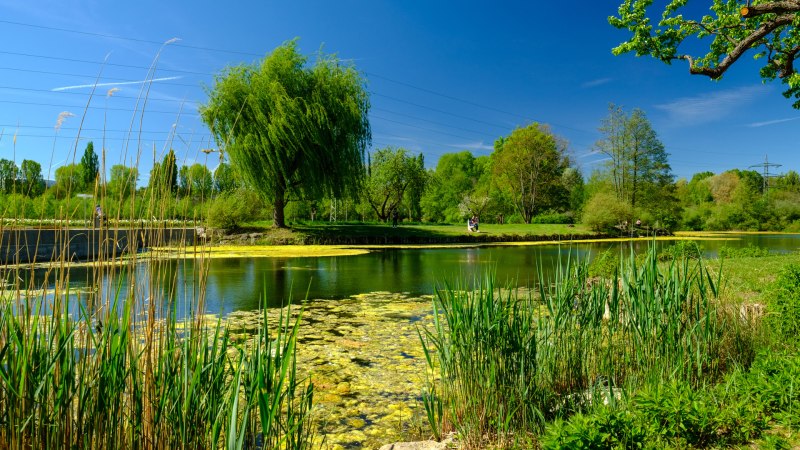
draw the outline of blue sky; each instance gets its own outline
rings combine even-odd
[[[42,164],[45,176],[63,164],[79,160],[88,139],[105,151],[106,165],[139,163],[141,183],[145,182],[153,162],[172,146],[183,163],[205,162],[213,170],[219,158],[199,152],[215,144],[197,114],[197,106],[206,100],[204,89],[225,66],[256,61],[287,40],[298,37],[301,51],[310,55],[320,49],[352,61],[368,80],[374,148],[392,145],[423,153],[430,168],[443,153],[469,150],[478,155],[490,154],[494,139],[532,121],[546,123],[569,143],[569,149],[586,176],[603,161],[592,150],[610,103],[645,110],[666,148],[676,177],[687,177],[705,169],[716,172],[763,163],[764,159],[783,165],[776,171],[800,170],[800,115],[783,96],[780,82],[762,83],[753,58],[745,57],[719,82],[689,75],[686,64],[665,65],[651,59],[611,55],[611,48],[626,38],[626,33],[607,25],[607,17],[615,12],[618,2],[494,2],[352,1],[234,2],[141,0],[137,2],[0,0],[0,157],[17,160],[34,159]],[[141,80],[153,78],[144,105]],[[59,129],[54,128],[62,112],[70,112]],[[149,70],[158,55],[156,71]]]

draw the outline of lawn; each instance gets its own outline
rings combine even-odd
[[[505,235],[524,236],[577,235],[596,235],[587,227],[580,224],[572,226],[565,224],[482,224],[478,233],[468,232],[465,224],[456,225],[452,224],[401,224],[395,229],[390,224],[380,223],[302,222],[289,225],[292,232],[314,236],[379,237],[387,236],[443,238],[451,237],[488,235],[495,236]],[[272,221],[260,221],[247,224],[247,231],[271,231]]]

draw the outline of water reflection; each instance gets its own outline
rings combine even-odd
[[[91,286],[94,279],[102,279],[101,286],[106,295],[114,295],[118,287],[124,297],[130,289],[142,289],[146,298],[154,299],[161,308],[176,301],[180,310],[187,310],[198,297],[198,282],[201,270],[206,270],[205,299],[208,311],[213,313],[260,309],[264,304],[271,307],[305,299],[342,299],[358,293],[379,291],[404,292],[414,295],[431,294],[439,281],[478,278],[488,270],[495,271],[499,283],[513,282],[518,286],[532,287],[542,271],[545,280],[549,278],[557,264],[567,256],[579,259],[590,258],[608,249],[646,251],[649,241],[620,243],[601,242],[566,245],[416,249],[386,249],[358,256],[291,258],[236,258],[207,260],[204,267],[192,260],[179,260],[142,263],[130,277],[119,273],[110,277],[108,267],[100,271],[93,267],[76,267],[69,270],[70,285],[76,288]],[[743,235],[730,240],[701,242],[708,256],[715,256],[722,244],[732,247],[761,246],[776,252],[796,251],[800,246],[800,235]],[[40,286],[47,275],[51,281],[59,275],[57,271],[43,271],[20,271],[16,275],[29,282],[31,275]]]

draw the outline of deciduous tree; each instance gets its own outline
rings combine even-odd
[[[82,191],[84,187],[83,182],[83,167],[79,164],[69,164],[57,168],[55,171],[55,184],[53,188],[56,198],[65,198],[69,196]]]
[[[548,208],[556,206],[565,196],[565,189],[561,182],[562,175],[570,162],[566,154],[566,142],[553,134],[547,126],[536,123],[515,129],[507,138],[499,139],[495,144],[495,149],[492,155],[492,169],[499,186],[506,192],[525,223],[530,223],[534,215]]]
[[[365,196],[370,206],[380,220],[386,221],[392,213],[400,207],[406,191],[412,184],[421,182],[425,175],[424,168],[420,167],[417,158],[409,155],[405,149],[401,148],[386,147],[378,150],[371,155],[367,179],[365,187]]]
[[[307,65],[307,59],[298,52],[296,42],[292,41],[277,48],[258,65],[243,65],[230,68],[216,78],[207,103],[200,110],[203,119],[209,126],[219,147],[224,149],[237,171],[245,181],[274,205],[274,226],[285,227],[284,210],[288,194],[293,191],[300,198],[321,198],[326,194],[333,198],[356,196],[363,180],[365,149],[372,138],[368,118],[369,101],[364,79],[353,66],[343,63],[333,56],[320,54],[314,66]]]
[[[77,191],[90,190],[94,188],[95,182],[99,174],[100,169],[98,155],[94,152],[92,140],[87,145],[80,162],[80,186],[72,186]]]
[[[643,111],[636,109],[628,116],[621,107],[610,105],[608,117],[603,121],[600,130],[604,137],[594,145],[597,151],[609,157],[607,166],[617,199],[627,202],[634,208],[639,206],[652,207],[659,206],[674,180],[667,160],[668,155]]]
[[[118,164],[111,167],[110,175],[107,187],[108,193],[112,198],[121,199],[125,199],[131,196],[135,191],[138,178],[138,169],[134,167],[128,167],[122,164]]]
[[[6,159],[0,159],[0,191],[7,194],[14,192],[14,189],[17,182],[19,170],[14,161]]]
[[[21,162],[20,169],[20,182],[21,192],[29,197],[37,197],[43,193],[45,188],[45,184],[41,170],[41,165],[35,161],[26,159]]]
[[[765,60],[759,74],[768,81],[779,77],[787,87],[784,97],[797,99],[792,106],[800,109],[800,77],[795,66],[795,60],[800,54],[800,33],[797,28],[800,23],[800,0],[715,0],[708,2],[681,0],[670,0],[661,11],[652,11],[652,0],[626,0],[619,6],[618,15],[609,17],[610,24],[618,28],[628,29],[632,34],[631,38],[613,49],[614,54],[633,52],[638,56],[648,55],[667,63],[677,60],[684,60],[688,62],[690,73],[718,79],[747,52],[752,50],[753,56]],[[701,51],[695,54],[685,53],[680,49],[683,43],[692,50],[702,48],[708,50],[704,55]],[[700,3],[710,4],[710,14],[702,15],[696,7]],[[658,23],[654,26],[652,17],[657,17]]]

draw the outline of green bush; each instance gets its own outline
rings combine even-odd
[[[590,276],[597,276],[605,278],[611,278],[617,273],[620,267],[620,258],[619,251],[615,248],[612,247],[597,255],[591,262],[588,268],[588,272]]]
[[[539,214],[532,218],[531,223],[536,224],[570,224],[574,223],[574,218],[573,214],[569,213],[548,212],[548,213]]]
[[[772,313],[767,317],[774,331],[783,339],[787,339],[793,342],[797,342],[800,331],[800,265],[796,264],[788,264],[780,273],[775,283],[775,292],[770,307]]]
[[[718,254],[719,258],[733,258],[756,257],[765,257],[770,255],[769,249],[748,244],[748,247],[736,248],[727,246],[723,246],[719,249]]]
[[[210,206],[208,212],[208,223],[211,227],[227,229],[235,229],[245,222],[254,220],[258,217],[261,206],[261,201],[257,194],[250,190],[244,189],[240,189],[234,192],[222,194],[215,199]]]
[[[549,425],[541,441],[541,447],[546,450],[553,449],[577,449],[644,448],[647,435],[645,431],[630,412],[601,405],[589,414],[577,414],[571,417],[568,421],[558,420]]]
[[[630,206],[626,203],[617,199],[613,194],[601,192],[595,195],[589,200],[584,208],[583,217],[583,223],[595,231],[607,231],[620,224],[626,221],[630,222],[633,216],[633,212]]]
[[[665,261],[689,259],[698,259],[702,257],[704,248],[695,241],[689,240],[679,240],[673,244],[662,248],[658,255],[658,259],[661,261]]]

